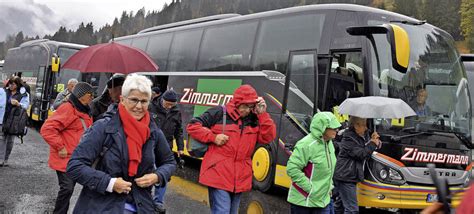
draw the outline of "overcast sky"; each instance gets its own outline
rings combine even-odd
[[[57,31],[60,26],[65,26],[69,29],[75,30],[81,22],[87,23],[93,21],[95,31],[107,23],[112,24],[114,17],[120,18],[123,11],[136,11],[144,7],[146,11],[153,10],[161,10],[165,2],[169,4],[173,0],[0,0],[0,41],[4,40],[7,34],[15,34],[20,31],[29,36],[51,34]]]

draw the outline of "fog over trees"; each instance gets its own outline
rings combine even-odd
[[[468,0],[352,0],[180,0],[175,0],[169,4],[165,4],[161,11],[147,11],[143,8],[137,11],[123,11],[120,17],[116,17],[113,22],[104,26],[95,26],[91,23],[81,23],[77,29],[68,29],[62,26],[52,35],[44,35],[45,39],[89,45],[108,42],[113,36],[117,37],[134,34],[143,29],[159,25],[207,16],[225,13],[237,13],[242,15],[259,12],[303,5],[334,3],[346,3],[364,5],[392,11],[426,21],[445,30],[452,35],[456,41],[464,41],[464,51],[474,53],[474,0]],[[27,35],[22,31],[12,35],[8,35],[5,41],[0,42],[0,59],[4,59],[7,49],[19,46],[22,42],[39,38],[39,36]]]

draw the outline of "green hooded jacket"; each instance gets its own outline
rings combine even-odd
[[[324,142],[322,136],[327,128],[338,129],[341,125],[336,118],[331,112],[318,112],[313,118],[310,127],[311,132],[297,143],[294,150],[287,163],[287,173],[292,181],[289,191],[287,201],[293,204],[306,207],[312,207],[325,208],[330,202],[330,195],[333,185],[332,179],[336,163],[336,158],[333,144],[331,140]]]

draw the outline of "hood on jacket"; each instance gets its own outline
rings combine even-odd
[[[310,131],[314,138],[321,138],[327,128],[336,129],[340,127],[341,125],[338,121],[334,114],[330,112],[320,112],[316,114],[315,114],[312,120],[310,127]]]
[[[227,105],[226,103],[226,108],[227,114],[228,114],[233,118],[231,119],[237,120],[240,116],[240,114],[238,110],[238,106],[242,104],[255,104],[258,97],[256,90],[251,86],[246,84],[241,86],[234,91],[233,97]]]

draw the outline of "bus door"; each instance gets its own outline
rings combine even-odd
[[[46,67],[47,66],[41,65],[38,68],[36,75],[32,75],[36,77],[35,81],[31,83],[30,88],[30,99],[31,103],[30,116],[32,120],[36,121],[40,121],[41,115],[41,109],[42,103],[41,101],[43,96],[45,79]]]
[[[49,66],[41,72],[38,73],[37,84],[37,88],[40,84],[41,86],[41,95],[37,97],[41,99],[39,100],[38,100],[40,104],[39,111],[39,121],[43,121],[47,119],[48,115],[49,108],[52,99],[56,99],[53,96],[54,85],[56,81],[56,77],[55,75],[51,70],[51,66]]]
[[[280,124],[284,124],[283,120],[290,120],[299,132],[305,135],[309,133],[310,129],[309,129],[312,117],[317,111],[317,106],[315,104],[318,99],[318,74],[317,51],[313,49],[314,50],[306,50],[290,51],[288,67],[285,81],[285,85],[283,105],[283,112],[280,120]],[[284,135],[292,134],[281,130],[281,125],[277,137],[284,139]],[[287,146],[291,147],[300,139],[287,140]]]

